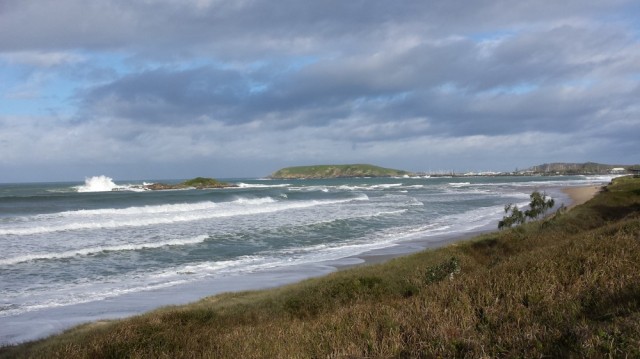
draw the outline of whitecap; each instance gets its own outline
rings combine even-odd
[[[233,201],[216,203],[212,202],[135,207],[120,209],[111,208],[107,209],[87,210],[74,211],[35,216],[36,221],[27,221],[28,225],[10,228],[0,229],[0,235],[30,235],[44,233],[79,230],[128,227],[138,227],[194,221],[217,218],[269,213],[356,201],[369,200],[367,194],[360,194],[356,197],[345,199],[293,201],[281,199],[280,201],[270,197],[258,198],[239,198]],[[64,218],[63,222],[59,218]]]
[[[170,240],[150,243],[128,244],[113,246],[103,246],[84,248],[62,252],[46,253],[39,253],[3,259],[0,259],[0,265],[11,265],[31,261],[38,260],[59,259],[70,258],[78,256],[86,256],[105,252],[130,251],[159,248],[169,246],[178,246],[191,245],[201,243],[208,239],[209,235],[202,235],[196,237],[183,239],[179,238]]]

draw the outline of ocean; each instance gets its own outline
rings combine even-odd
[[[164,305],[186,303],[215,293],[270,287],[328,273],[340,266],[361,263],[367,254],[394,254],[415,251],[465,234],[495,229],[508,202],[526,206],[530,191],[540,190],[555,198],[558,205],[570,201],[561,191],[561,187],[606,184],[612,177],[602,176],[415,178],[364,178],[307,180],[228,179],[240,187],[227,189],[147,191],[140,189],[143,184],[157,181],[119,181],[101,175],[75,183],[0,184],[0,344],[14,343],[46,336],[86,321],[132,315]]]

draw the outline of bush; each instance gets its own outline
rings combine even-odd
[[[510,228],[514,225],[519,225],[525,223],[528,219],[535,220],[542,216],[555,205],[555,201],[544,193],[533,191],[530,196],[531,201],[529,204],[529,209],[522,212],[516,205],[510,204],[506,205],[504,209],[507,214],[498,224],[498,229]]]

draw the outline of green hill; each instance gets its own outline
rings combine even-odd
[[[400,170],[392,169],[366,164],[349,164],[345,165],[325,165],[305,166],[289,167],[281,169],[268,176],[273,179],[311,179],[334,178],[365,177],[390,177],[410,175],[410,172]]]

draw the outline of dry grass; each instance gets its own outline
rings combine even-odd
[[[169,307],[129,319],[82,326],[50,338],[0,350],[2,357],[179,358],[209,357],[216,358],[348,358],[513,357],[640,357],[640,179],[621,178],[591,201],[567,213],[511,230],[486,235],[464,243],[396,259],[383,264],[359,267],[269,291],[222,294],[187,306]]]

